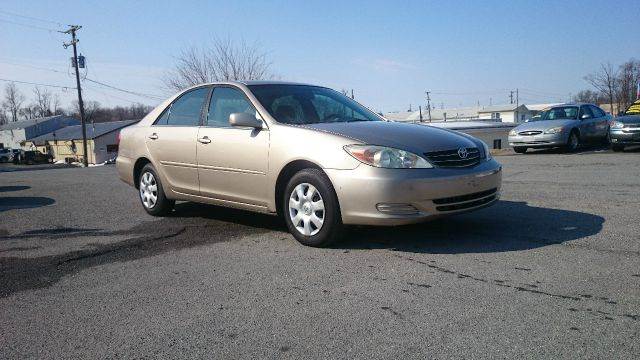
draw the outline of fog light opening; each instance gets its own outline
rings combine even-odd
[[[385,214],[396,215],[415,215],[419,214],[419,210],[410,204],[394,203],[380,203],[376,205],[378,211]]]

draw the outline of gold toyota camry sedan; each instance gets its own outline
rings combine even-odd
[[[290,232],[300,243],[312,246],[325,246],[340,238],[345,225],[402,225],[486,207],[498,201],[501,182],[501,165],[492,158],[486,144],[475,138],[458,132],[415,124],[390,122],[353,100],[329,88],[296,83],[246,81],[202,84],[180,92],[157,107],[136,125],[126,128],[121,132],[117,169],[122,180],[138,189],[142,206],[151,215],[160,216],[172,211],[176,200],[200,202],[283,216]]]

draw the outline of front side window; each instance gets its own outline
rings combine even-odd
[[[202,108],[207,95],[209,91],[209,88],[205,87],[192,90],[184,94],[175,101],[170,106],[158,119],[155,124],[158,125],[183,126],[199,126]]]
[[[606,114],[603,110],[596,106],[591,105],[590,107],[595,118],[596,116],[597,118],[606,116]]]
[[[594,118],[594,116],[589,106],[585,105],[582,105],[580,109],[580,113],[579,118],[582,119],[587,119]]]
[[[253,106],[245,96],[243,92],[237,89],[228,87],[217,87],[213,91],[208,111],[206,125],[212,127],[229,127],[229,116],[234,113],[249,113],[258,117],[260,117]]]
[[[260,102],[279,123],[294,124],[333,123],[338,122],[373,121],[383,121],[379,117],[369,110],[346,96],[330,89],[320,87],[303,85],[250,85],[250,89]]]
[[[542,119],[545,120],[572,119],[578,119],[578,107],[572,106],[567,106],[565,107],[555,107],[547,110],[543,112]]]

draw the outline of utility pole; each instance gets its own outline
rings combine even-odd
[[[514,91],[510,91],[510,96],[509,94],[510,100],[510,104],[513,104],[513,99]]]
[[[425,91],[426,95],[427,104],[428,116],[429,122],[433,121],[432,120],[431,116],[430,95],[430,91]]]
[[[351,99],[354,99],[354,91],[355,90],[351,89]]]
[[[419,118],[420,122],[423,122],[423,118],[421,105],[419,105]]]
[[[87,147],[86,126],[85,119],[84,108],[81,89],[80,78],[78,67],[78,62],[77,49],[76,45],[79,40],[78,40],[76,36],[76,32],[82,28],[82,26],[76,25],[69,25],[69,29],[65,31],[60,31],[63,33],[70,34],[72,38],[71,42],[62,44],[65,49],[72,45],[73,49],[73,63],[75,70],[76,79],[78,96],[78,102],[81,121],[82,132],[83,140],[83,161],[84,167],[88,167],[88,154]]]

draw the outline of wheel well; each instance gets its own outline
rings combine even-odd
[[[134,165],[133,174],[134,187],[139,188],[139,179],[142,168],[147,164],[152,162],[146,158],[143,157],[138,159]]]
[[[318,169],[322,171],[321,167],[314,163],[309,161],[303,160],[296,160],[289,163],[281,170],[279,174],[276,182],[275,193],[275,198],[276,210],[279,216],[281,214],[282,200],[284,191],[288,181],[294,174],[301,170],[308,168],[313,168]]]

